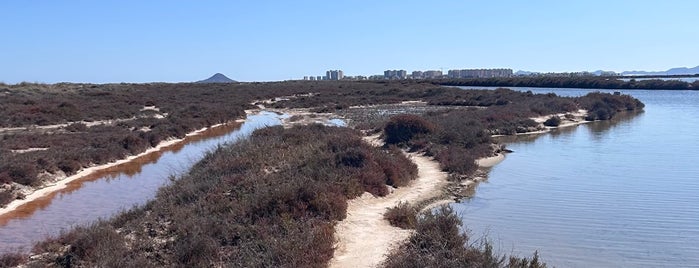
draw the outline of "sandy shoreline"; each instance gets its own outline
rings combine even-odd
[[[10,212],[25,204],[29,203],[48,194],[62,189],[66,187],[68,183],[78,180],[87,176],[94,172],[129,162],[135,159],[148,154],[161,150],[166,147],[172,146],[185,140],[185,138],[179,139],[172,139],[160,142],[156,147],[153,147],[139,154],[130,156],[124,159],[105,164],[82,169],[75,174],[64,178],[44,187],[35,189],[31,194],[26,195],[24,199],[18,199],[14,200],[1,209],[0,207],[0,215]],[[207,130],[225,125],[226,124],[218,124],[207,127],[186,134],[186,137],[197,135]]]

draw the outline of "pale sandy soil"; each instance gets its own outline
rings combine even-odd
[[[23,127],[14,127],[0,128],[0,133],[6,133],[4,132],[13,133],[22,131],[43,130],[53,130],[66,127],[72,124],[76,123],[80,123],[84,124],[89,127],[100,125],[112,125],[117,123],[131,121],[135,120],[139,118],[144,118],[144,116],[139,117],[124,118],[103,120],[89,121],[78,121],[61,124],[48,125],[36,126],[35,125]],[[140,111],[145,111],[150,110],[158,112],[150,117],[158,119],[163,119],[169,115],[166,113],[160,113],[160,109],[154,106],[145,106]]]
[[[349,201],[348,205],[347,218],[336,225],[336,246],[335,255],[330,263],[330,267],[375,267],[381,263],[392,248],[397,246],[412,234],[412,230],[406,230],[391,226],[383,217],[387,209],[396,205],[402,201],[414,204],[440,195],[442,190],[447,183],[447,173],[441,171],[437,162],[427,157],[410,153],[409,157],[418,167],[418,176],[409,186],[398,188],[386,197],[375,197],[368,193]],[[375,135],[366,140],[372,144],[380,144]]]
[[[52,184],[46,185],[38,189],[36,189],[22,199],[15,200],[0,209],[0,215],[4,214],[13,210],[22,205],[30,202],[55,191],[65,188],[68,183],[84,177],[96,171],[122,164],[144,155],[154,152],[183,141],[185,139],[171,139],[160,143],[155,147],[151,148],[140,154],[131,156],[127,158],[110,163],[82,169],[77,173],[59,180]],[[215,128],[224,124],[218,124],[207,128],[203,128],[186,135],[189,136],[196,135],[210,128]]]
[[[550,115],[543,116],[532,118],[531,119],[540,124],[543,130],[539,131],[527,132],[523,133],[519,133],[516,135],[521,135],[536,134],[545,133],[550,131],[553,129],[574,126],[590,122],[584,119],[587,115],[587,110],[580,109],[580,110],[568,114],[573,116],[572,120],[565,117],[565,113]],[[559,126],[555,127],[550,127],[542,125],[545,121],[554,116],[559,116],[562,120]]]
[[[24,153],[36,151],[42,151],[50,149],[48,148],[27,148],[29,149],[13,150],[9,150],[13,153],[19,154]]]
[[[495,155],[495,156],[477,159],[476,162],[478,166],[487,168],[488,167],[492,167],[503,161],[505,159],[505,155],[501,153],[499,153]]]

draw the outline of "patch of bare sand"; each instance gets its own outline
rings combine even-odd
[[[427,157],[412,153],[407,153],[408,157],[418,166],[418,176],[410,185],[396,189],[390,194],[384,197],[375,197],[367,193],[348,202],[347,218],[339,222],[335,228],[336,248],[334,257],[330,262],[330,267],[376,267],[383,261],[388,253],[411,235],[412,231],[391,226],[383,217],[387,209],[396,205],[400,202],[409,202],[413,204],[438,196],[447,183],[447,173],[441,171],[438,163]],[[366,139],[372,145],[381,144],[377,140],[379,135],[375,135]]]
[[[501,153],[499,153],[494,156],[477,159],[476,162],[479,167],[486,168],[492,167],[503,161],[505,159],[505,155]]]

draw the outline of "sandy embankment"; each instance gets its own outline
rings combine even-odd
[[[41,188],[37,189],[30,194],[26,195],[24,199],[18,199],[13,201],[2,208],[0,208],[0,215],[7,213],[16,209],[22,205],[29,203],[52,192],[65,188],[67,184],[73,181],[78,180],[94,172],[129,162],[137,158],[160,150],[164,148],[178,143],[184,141],[184,137],[183,139],[172,139],[161,142],[155,147],[153,147],[140,154],[131,156],[114,162],[82,169],[77,173],[59,180],[52,184],[46,185]],[[186,136],[192,136],[197,135],[209,129],[218,127],[225,124],[217,124],[210,127],[206,127],[187,134]]]

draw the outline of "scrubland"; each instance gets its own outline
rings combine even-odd
[[[529,132],[543,127],[530,118],[544,115],[573,113],[583,109],[588,111],[588,120],[607,120],[619,112],[643,109],[643,104],[630,96],[596,93],[576,98],[507,90],[464,90],[420,82],[294,82],[209,85],[203,84],[36,85],[28,84],[0,87],[1,102],[0,184],[41,185],[41,174],[73,173],[82,168],[111,161],[141,152],[163,140],[182,136],[195,129],[241,118],[257,101],[280,98],[270,104],[275,108],[308,108],[318,112],[331,112],[345,116],[357,130],[317,125],[267,128],[257,131],[248,139],[218,148],[207,156],[188,173],[159,190],[156,198],[145,205],[124,212],[114,218],[79,227],[40,243],[32,250],[33,259],[23,254],[6,254],[0,258],[0,266],[24,263],[30,266],[155,266],[324,267],[333,255],[334,224],[344,218],[348,200],[365,192],[378,196],[389,194],[390,187],[405,187],[417,173],[415,165],[400,152],[406,150],[431,156],[456,180],[470,176],[477,168],[475,159],[501,153],[502,147],[493,140],[492,135]],[[513,267],[540,267],[536,254],[532,259],[501,257],[486,243],[474,246],[459,230],[460,222],[446,207],[421,215],[407,204],[389,213],[387,218],[399,226],[416,230],[413,236],[386,260],[386,267],[463,266]],[[358,122],[359,114],[378,104],[397,104],[405,101],[420,101],[431,108],[412,114],[381,113],[366,122]],[[365,132],[382,132],[387,146],[380,148],[371,147],[360,139]],[[12,191],[0,191],[0,202],[17,198]],[[32,148],[49,149],[20,152]]]

